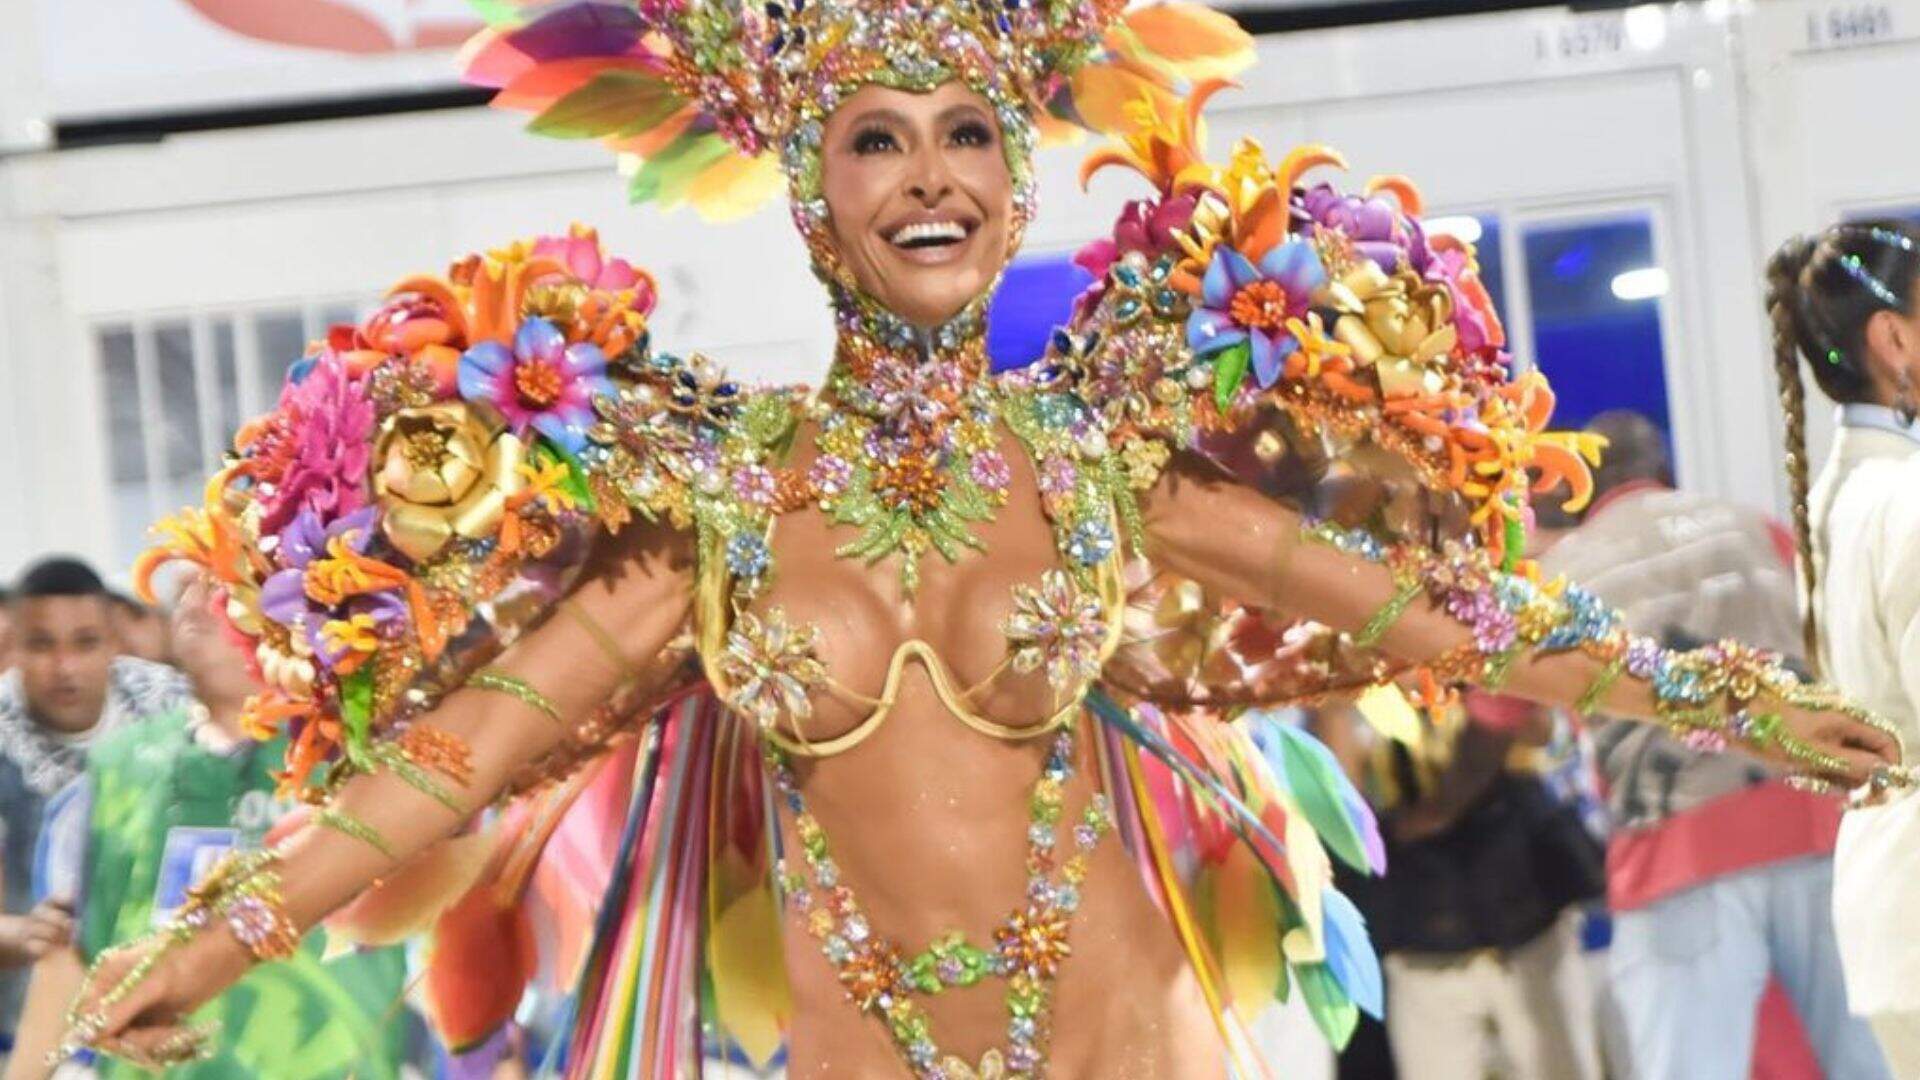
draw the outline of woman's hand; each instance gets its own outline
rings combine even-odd
[[[252,964],[251,953],[220,924],[201,931],[177,945],[158,935],[104,952],[84,984],[69,1016],[69,1030],[58,1052],[62,1058],[85,1046],[147,1068],[157,1069],[189,1059],[199,1052],[209,1034],[190,1025],[189,1015],[241,977]],[[130,980],[146,964],[146,974]]]
[[[1779,709],[1780,731],[1771,734],[1763,729],[1740,741],[1742,748],[1789,771],[1852,789],[1871,784],[1878,788],[1912,785],[1914,777],[1902,764],[1903,748],[1894,730],[1883,721],[1862,718],[1845,712],[1784,706]],[[1768,715],[1756,709],[1756,715]]]

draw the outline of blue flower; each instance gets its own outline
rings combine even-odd
[[[735,577],[751,579],[760,577],[769,567],[771,560],[770,552],[764,539],[756,533],[742,532],[731,537],[727,544],[726,558],[729,569]]]
[[[1224,244],[1216,249],[1204,275],[1200,303],[1194,307],[1186,326],[1188,344],[1198,356],[1210,356],[1243,343],[1249,348],[1251,366],[1260,387],[1270,387],[1278,381],[1284,361],[1301,347],[1287,324],[1305,316],[1316,293],[1326,284],[1328,274],[1310,242],[1295,238],[1270,248],[1257,262]]]
[[[1070,535],[1067,546],[1067,555],[1083,566],[1094,566],[1104,561],[1112,555],[1115,547],[1115,537],[1109,525],[1105,521],[1089,520],[1078,525]]]
[[[458,387],[465,400],[490,404],[500,412],[517,436],[524,438],[530,427],[570,453],[579,453],[587,444],[587,431],[595,423],[594,397],[614,394],[615,388],[606,373],[606,359],[598,347],[587,343],[568,344],[562,332],[544,318],[532,317],[521,323],[510,346],[487,340],[470,347],[458,363]]]

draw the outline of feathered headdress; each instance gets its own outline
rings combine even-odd
[[[466,49],[466,79],[498,90],[494,105],[536,114],[530,129],[548,136],[600,139],[621,155],[633,201],[692,205],[714,220],[749,212],[778,190],[783,172],[803,221],[817,199],[820,123],[846,95],[870,83],[921,91],[958,79],[988,98],[999,115],[1017,188],[1031,190],[1030,154],[1037,136],[1084,128],[1115,133],[1128,127],[1129,106],[1143,98],[1159,103],[1183,96],[1193,80],[1229,76],[1252,62],[1251,40],[1228,16],[1194,5],[1168,2],[1123,13],[1123,0],[695,0],[541,3],[494,0],[478,5],[490,24]]]

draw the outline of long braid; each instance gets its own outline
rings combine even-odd
[[[1805,445],[1806,394],[1799,365],[1803,360],[1820,391],[1835,403],[1885,402],[1874,382],[1894,378],[1871,352],[1866,328],[1875,316],[1888,311],[1909,315],[1920,283],[1920,233],[1899,221],[1842,222],[1817,237],[1798,237],[1783,244],[1768,263],[1766,304],[1773,331],[1774,360],[1782,409],[1786,419],[1786,465],[1791,487],[1797,553],[1802,573],[1803,635],[1807,664],[1819,668],[1819,631],[1814,601],[1817,591],[1813,530],[1808,507],[1810,466]]]
[[[1817,674],[1819,667],[1819,634],[1815,607],[1816,577],[1809,499],[1810,492],[1809,467],[1805,436],[1806,418],[1805,392],[1799,369],[1799,354],[1804,335],[1796,310],[1800,303],[1800,279],[1814,252],[1815,242],[1803,236],[1784,245],[1769,262],[1767,303],[1771,323],[1780,402],[1785,418],[1785,452],[1792,504],[1792,515],[1801,579],[1802,636],[1807,666]]]

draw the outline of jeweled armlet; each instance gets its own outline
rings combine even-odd
[[[1311,539],[1391,569],[1395,592],[1355,637],[1360,645],[1375,646],[1422,597],[1471,632],[1471,640],[1424,664],[1439,684],[1469,683],[1498,690],[1515,664],[1531,655],[1579,652],[1599,662],[1603,668],[1575,706],[1584,715],[1600,707],[1620,678],[1635,678],[1651,685],[1659,722],[1696,749],[1719,750],[1731,739],[1762,750],[1777,748],[1814,774],[1837,774],[1846,768],[1842,762],[1791,734],[1778,710],[1781,706],[1844,714],[1891,732],[1885,723],[1826,686],[1804,682],[1774,655],[1730,640],[1688,651],[1668,650],[1652,639],[1628,633],[1623,617],[1586,590],[1563,581],[1541,582],[1526,574],[1500,569],[1485,551],[1452,544],[1439,551],[1415,545],[1388,546],[1367,532],[1318,523],[1307,528]]]

